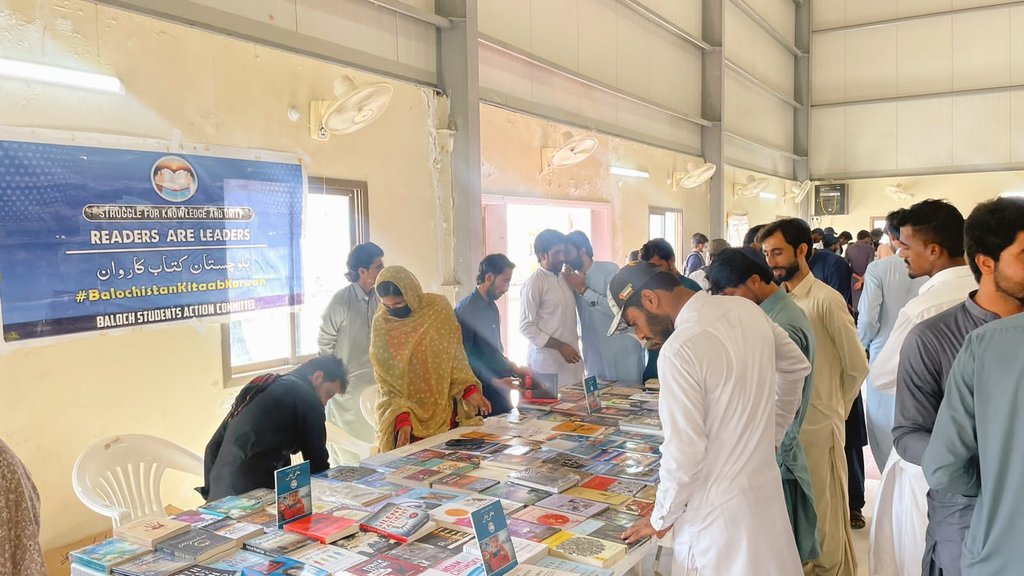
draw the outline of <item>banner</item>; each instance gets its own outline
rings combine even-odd
[[[211,316],[301,304],[300,236],[304,178],[300,164],[199,155],[0,140],[0,307],[5,342]]]

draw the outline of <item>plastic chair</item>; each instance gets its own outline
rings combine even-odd
[[[360,408],[363,415],[366,420],[372,427],[376,428],[377,424],[377,416],[376,407],[379,396],[379,385],[373,385],[365,389],[360,396]]]
[[[80,501],[93,511],[111,518],[114,527],[118,527],[121,523],[144,517],[166,517],[161,491],[161,481],[165,470],[170,469],[182,471],[202,478],[204,474],[203,458],[171,441],[148,435],[126,434],[106,438],[87,448],[76,461],[72,475],[73,488]]]

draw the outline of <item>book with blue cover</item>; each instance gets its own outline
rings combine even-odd
[[[486,576],[501,576],[513,570],[518,564],[507,522],[501,503],[496,501],[472,512],[471,517],[474,531],[479,547],[485,570]]]
[[[239,543],[232,539],[219,534],[201,529],[194,529],[191,531],[171,538],[157,545],[157,550],[165,552],[179,558],[195,562],[202,562],[238,547]]]
[[[243,576],[330,576],[330,572],[326,570],[305,564],[299,561],[283,556],[279,556],[263,563],[243,568],[242,573]]]
[[[119,538],[110,538],[98,543],[70,552],[69,556],[74,563],[106,573],[110,572],[113,567],[127,562],[147,554],[152,550],[148,548]]]
[[[599,391],[599,386],[596,377],[591,376],[584,379],[584,390],[588,412],[592,416],[600,413],[602,408]]]
[[[280,469],[275,472],[276,509],[278,528],[282,528],[287,523],[313,514],[310,466],[308,461],[298,464]]]

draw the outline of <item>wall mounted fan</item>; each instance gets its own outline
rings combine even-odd
[[[814,183],[808,179],[804,181],[795,183],[790,186],[789,192],[785,195],[784,199],[793,199],[796,204],[800,204],[806,197],[812,189]]]
[[[734,196],[739,197],[748,198],[757,196],[767,188],[770,183],[768,179],[764,177],[757,177],[751,174],[749,175],[744,183],[734,185]]]
[[[544,158],[544,171],[558,168],[562,168],[578,164],[590,156],[598,146],[598,141],[595,137],[586,135],[574,137],[571,132],[567,131],[562,134],[562,144],[555,148],[542,150]]]
[[[886,188],[886,193],[895,200],[903,202],[911,200],[913,198],[913,194],[906,191],[902,183],[898,183],[893,185],[888,185]]]
[[[350,76],[343,76],[334,81],[334,100],[315,100],[310,102],[310,134],[313,139],[321,141],[328,141],[331,134],[348,134],[364,128],[382,115],[389,105],[393,92],[393,87],[385,81],[357,86]]]
[[[672,187],[674,191],[681,187],[685,189],[691,189],[697,187],[711,179],[716,172],[717,166],[712,163],[705,163],[699,166],[691,163],[687,165],[687,172],[673,172],[672,177]]]

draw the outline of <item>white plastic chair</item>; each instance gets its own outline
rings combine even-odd
[[[121,523],[144,517],[167,517],[161,495],[161,481],[165,470],[170,469],[182,471],[202,478],[204,474],[202,457],[170,441],[149,435],[125,434],[104,439],[87,448],[76,461],[72,475],[73,488],[80,501],[93,511],[111,518],[114,527],[118,527]]]
[[[377,413],[376,408],[379,396],[379,385],[373,385],[364,390],[360,397],[360,408],[363,415],[367,422],[373,427],[377,428]]]

